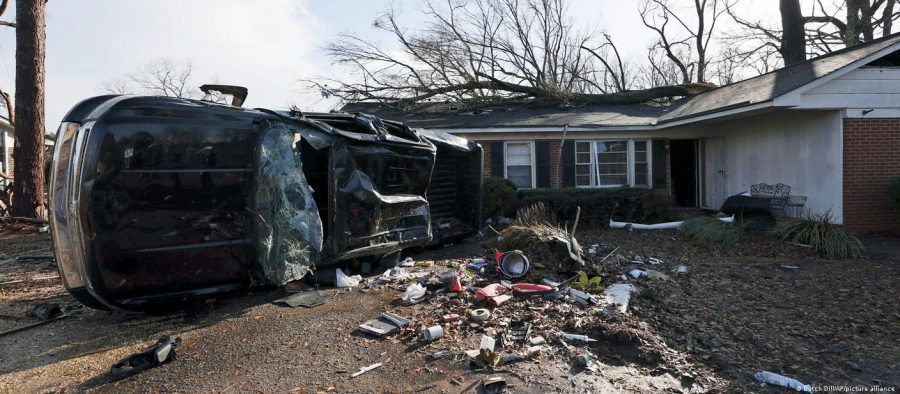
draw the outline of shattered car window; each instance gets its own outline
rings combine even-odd
[[[302,278],[316,262],[323,243],[322,225],[311,189],[304,176],[300,155],[295,146],[295,135],[283,123],[276,123],[261,132],[256,173],[257,182],[253,199],[255,217],[254,228],[256,232],[255,243],[257,250],[258,269],[257,278],[265,284],[280,285]]]

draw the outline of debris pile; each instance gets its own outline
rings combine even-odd
[[[628,314],[629,300],[638,293],[641,282],[651,280],[673,280],[662,271],[670,270],[675,277],[676,268],[656,258],[613,256],[615,249],[593,244],[584,257],[573,235],[550,225],[513,225],[500,232],[497,246],[515,249],[497,251],[491,255],[470,257],[423,264],[407,259],[403,267],[394,268],[360,283],[364,290],[371,288],[396,290],[398,295],[391,311],[359,326],[359,331],[375,337],[396,334],[392,340],[417,343],[416,350],[430,355],[430,360],[447,359],[462,362],[479,371],[491,371],[526,360],[536,362],[543,360],[567,363],[579,371],[596,371],[598,358],[623,344],[635,348],[638,357],[653,362],[660,362],[666,347],[663,341],[649,334],[650,326]],[[642,271],[641,275],[627,275],[633,271]]]

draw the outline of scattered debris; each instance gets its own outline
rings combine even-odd
[[[526,342],[530,336],[531,332],[531,324],[526,322],[520,321],[514,321],[509,324],[508,331],[508,335],[509,339],[513,342],[522,343]]]
[[[481,322],[485,321],[490,318],[491,314],[490,310],[481,308],[483,309],[475,309],[470,312],[470,320],[477,322]]]
[[[372,364],[368,366],[360,368],[358,371],[351,374],[351,378],[354,378],[359,376],[363,374],[378,368],[382,366],[384,364],[380,362],[378,363]]]
[[[0,332],[0,337],[27,330],[36,327],[44,325],[49,323],[55,321],[68,317],[70,315],[64,314],[52,318],[34,323],[19,327],[11,329],[6,331]]]
[[[41,301],[42,302],[37,302],[31,305],[26,313],[27,315],[43,321],[55,318],[59,316],[63,313],[59,304],[51,302]]]
[[[340,269],[335,269],[335,286],[339,288],[343,288],[354,287],[358,285],[362,279],[361,275],[348,276]]]
[[[400,295],[400,299],[407,302],[415,302],[419,300],[425,296],[426,292],[426,288],[417,282],[414,282],[408,286],[405,292]]]
[[[317,290],[307,291],[308,292],[297,293],[287,297],[273,301],[276,304],[284,304],[290,307],[302,306],[308,308],[316,307],[324,304],[337,293],[333,291]]]
[[[611,302],[617,305],[620,312],[625,313],[628,307],[631,295],[637,289],[631,284],[615,284],[608,287],[604,290],[604,294],[609,298]]]
[[[121,360],[113,365],[109,373],[110,380],[119,380],[139,373],[149,369],[176,359],[176,347],[180,345],[182,341],[181,338],[170,339],[167,335],[157,341],[154,345],[141,352],[132,355]]]
[[[506,277],[515,279],[524,276],[530,268],[530,264],[528,259],[519,249],[501,254],[498,259],[500,272]]]
[[[563,332],[562,337],[568,341],[581,342],[583,343],[596,342],[597,340],[589,337],[585,335],[565,333],[564,334]]]
[[[378,336],[388,335],[409,324],[409,320],[393,313],[385,312],[375,319],[365,322],[359,326],[359,330]]]
[[[448,357],[450,356],[450,351],[446,350],[440,350],[442,351],[435,352],[431,354],[432,359],[436,360]]]
[[[482,380],[482,389],[485,394],[500,394],[504,392],[507,386],[507,384],[504,378],[497,376]]]
[[[423,337],[425,340],[430,342],[438,339],[444,335],[443,327],[439,325],[434,325],[436,326],[429,327],[423,330]]]
[[[801,392],[807,392],[812,393],[812,389],[810,385],[804,384],[794,379],[770,372],[766,371],[761,371],[754,374],[755,379],[764,385],[772,385],[784,387]]]

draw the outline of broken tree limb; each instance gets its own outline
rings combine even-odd
[[[59,320],[67,317],[70,315],[64,314],[47,320],[41,321],[27,325],[5,331],[0,333],[0,337],[27,330],[36,327],[47,324],[51,322]]]

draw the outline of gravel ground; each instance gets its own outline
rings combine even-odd
[[[333,301],[313,309],[279,307],[270,302],[286,295],[282,289],[245,292],[203,301],[159,315],[124,315],[83,308],[64,292],[52,262],[44,260],[10,261],[13,256],[50,254],[49,237],[28,226],[0,230],[0,331],[29,322],[9,317],[21,315],[37,299],[59,302],[70,317],[0,338],[0,392],[96,391],[103,392],[144,392],[148,391],[225,392],[468,392],[485,376],[503,375],[512,385],[510,392],[724,392],[773,391],[757,387],[751,375],[760,370],[779,372],[810,384],[876,385],[896,387],[900,379],[900,322],[897,281],[900,241],[892,238],[866,238],[871,258],[841,261],[824,260],[809,255],[809,250],[768,239],[752,240],[731,248],[690,244],[673,231],[630,233],[620,230],[583,230],[579,237],[583,246],[597,243],[620,248],[617,253],[662,258],[668,270],[681,263],[690,266],[690,275],[667,281],[630,280],[643,290],[633,301],[630,318],[614,318],[612,323],[634,328],[641,320],[649,325],[638,342],[606,335],[602,344],[591,349],[596,355],[596,372],[579,370],[557,345],[539,359],[512,364],[491,373],[476,371],[454,359],[431,360],[428,355],[438,349],[475,348],[469,337],[444,339],[424,346],[410,332],[375,340],[354,332],[357,325],[387,310],[414,317],[424,305],[404,307],[395,304],[396,288],[357,289],[337,295]],[[178,360],[122,381],[108,382],[104,376],[112,363],[154,342],[162,334],[182,337]],[[434,259],[439,267],[443,260],[483,254],[479,243],[466,242],[413,256],[418,260]],[[621,281],[614,274],[626,268],[606,263],[605,284]],[[352,380],[349,373],[379,361],[383,366]],[[660,356],[656,361],[647,360],[648,353]]]

